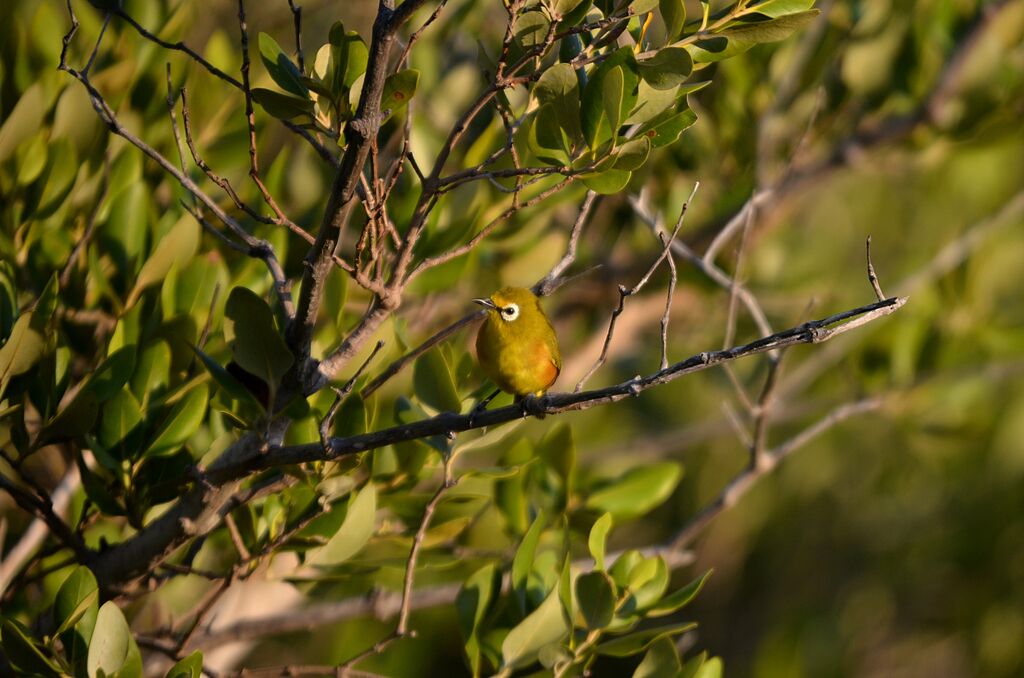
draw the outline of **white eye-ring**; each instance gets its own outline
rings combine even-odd
[[[519,317],[520,311],[519,307],[516,303],[511,303],[500,309],[501,318],[505,321],[510,322],[515,320]]]

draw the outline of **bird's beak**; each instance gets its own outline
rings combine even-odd
[[[487,298],[476,298],[471,301],[477,304],[492,309],[498,309],[494,302]]]

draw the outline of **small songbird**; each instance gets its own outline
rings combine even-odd
[[[529,289],[518,287],[507,287],[497,291],[488,298],[479,298],[473,300],[489,310],[477,336],[476,349],[479,362],[485,372],[501,390],[513,394],[519,399],[530,395],[541,396],[551,387],[561,371],[561,359],[557,337],[536,296]]]

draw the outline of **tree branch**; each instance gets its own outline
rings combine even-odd
[[[907,298],[896,297],[846,311],[788,329],[743,345],[724,350],[700,353],[647,376],[639,377],[604,388],[584,392],[549,394],[535,399],[530,414],[554,414],[583,410],[637,396],[642,392],[689,374],[744,357],[803,343],[821,343],[894,312],[906,304]],[[265,452],[231,459],[220,458],[208,468],[207,479],[214,484],[229,482],[261,470],[312,461],[333,460],[400,442],[497,425],[523,417],[523,406],[514,405],[472,414],[445,413],[410,424],[401,425],[361,435],[344,438],[332,438],[326,451],[320,443],[268,448]]]

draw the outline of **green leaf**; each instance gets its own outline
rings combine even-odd
[[[186,657],[177,662],[166,674],[166,678],[201,678],[202,674],[203,655],[201,651],[197,650]]]
[[[766,1],[747,7],[748,11],[756,12],[773,18],[777,18],[786,15],[800,13],[813,7],[815,0],[764,0]]]
[[[683,131],[694,124],[697,118],[695,113],[686,107],[682,112],[667,111],[663,113],[641,126],[637,133],[638,136],[645,136],[650,140],[652,148],[658,148],[675,142]]]
[[[260,32],[258,38],[261,58],[268,72],[277,85],[283,89],[299,97],[308,99],[309,93],[307,88],[302,82],[302,73],[283,51],[277,42],[268,34]]]
[[[101,243],[124,274],[133,274],[135,264],[144,251],[148,230],[148,213],[151,199],[149,189],[142,181],[130,185],[112,198],[107,218],[100,231]]]
[[[58,290],[57,275],[51,276],[31,311],[21,314],[14,323],[10,333],[0,351],[0,400],[11,379],[25,373],[34,366],[47,351],[48,343],[45,334],[56,307]],[[14,311],[15,295],[11,281],[11,311]]]
[[[540,649],[546,645],[560,640],[571,630],[565,619],[557,585],[549,594],[541,605],[510,631],[501,644],[503,667],[512,668],[526,665],[534,661]]]
[[[651,645],[641,662],[633,674],[633,678],[679,678],[682,668],[680,657],[672,640],[668,638],[662,638]]]
[[[415,69],[405,69],[388,76],[385,81],[381,101],[381,111],[390,111],[385,120],[406,107],[410,99],[414,96],[417,89],[420,72]]]
[[[314,108],[314,103],[308,99],[304,99],[264,88],[252,88],[251,92],[253,100],[269,114],[275,118],[287,120],[302,115],[312,115]]]
[[[615,155],[614,169],[632,171],[638,169],[644,165],[648,159],[651,147],[651,142],[645,135],[629,141],[620,146]]]
[[[116,447],[124,449],[114,454],[119,458],[124,458],[126,454],[138,453],[138,439],[141,433],[140,425],[143,421],[144,415],[142,408],[129,390],[123,389],[103,405],[100,427],[97,433],[99,442],[109,450]]]
[[[90,678],[98,677],[101,671],[107,675],[118,673],[119,678],[131,678],[141,675],[141,656],[123,614],[113,601],[108,601],[100,608],[90,644],[87,662],[87,671]]]
[[[5,392],[10,379],[26,372],[36,364],[45,352],[46,342],[42,334],[32,327],[32,313],[25,313],[20,316],[15,323],[10,334],[0,351],[0,398]]]
[[[557,166],[567,166],[570,162],[570,155],[572,144],[559,122],[557,111],[552,104],[545,104],[540,106],[534,115],[527,138],[528,147],[538,159],[547,164]]]
[[[548,4],[549,11],[556,20],[560,20],[576,10],[583,0],[550,0]]]
[[[246,371],[263,379],[271,390],[271,401],[279,383],[294,361],[293,355],[276,326],[272,311],[264,300],[245,287],[235,287],[231,291],[225,306],[224,335],[231,346],[234,361]]]
[[[98,416],[100,407],[100,402],[95,392],[83,387],[52,419],[43,426],[38,435],[35,444],[37,448],[46,443],[57,440],[70,440],[84,435],[90,431]]]
[[[13,622],[5,619],[0,626],[0,643],[9,662],[26,675],[45,676],[56,676],[61,675],[54,663],[46,657],[30,638]]]
[[[588,188],[600,194],[612,194],[620,192],[627,186],[632,175],[631,171],[625,170],[613,169],[598,172],[594,172],[580,175],[580,178]]]
[[[160,241],[142,267],[138,275],[134,286],[125,303],[125,307],[131,307],[138,299],[141,293],[150,286],[162,283],[173,265],[177,265],[180,270],[195,254],[200,240],[200,225],[191,215],[186,214],[174,225]]]
[[[665,47],[649,58],[637,62],[640,77],[655,89],[662,90],[671,89],[683,83],[692,72],[693,62],[689,53],[686,49],[679,47]]]
[[[666,28],[666,37],[668,42],[672,42],[680,37],[686,18],[686,12],[684,0],[660,0],[659,5],[659,10]]]
[[[358,553],[374,534],[377,503],[376,485],[369,483],[350,500],[348,511],[340,528],[323,547],[310,552],[307,556],[307,563],[317,565],[335,565],[345,562]]]
[[[662,638],[666,638],[681,634],[696,627],[696,623],[690,622],[676,624],[648,629],[637,632],[599,644],[596,648],[597,654],[616,657],[624,657],[638,654],[643,651]]]
[[[167,342],[163,340],[157,340],[147,346],[139,355],[136,368],[130,382],[132,393],[145,404],[150,395],[169,384],[171,360],[171,351]]]
[[[629,114],[636,102],[639,77],[636,71],[635,57],[631,48],[623,47],[613,53],[595,69],[582,93],[580,115],[583,134],[591,150],[595,150],[617,134],[619,126]]]
[[[702,664],[696,674],[694,678],[722,678],[723,672],[723,667],[722,660],[718,657],[714,657]]]
[[[132,375],[134,371],[136,350],[134,345],[127,345],[117,350],[106,358],[92,374],[83,389],[94,393],[99,402],[104,402],[117,395]]]
[[[593,525],[589,534],[588,541],[588,548],[595,562],[595,567],[599,570],[605,570],[605,564],[606,540],[609,532],[613,525],[613,519],[611,513],[604,513]]]
[[[331,28],[329,35],[329,43],[331,50],[331,62],[325,80],[336,98],[340,99],[342,95],[365,71],[368,61],[368,50],[366,44],[358,33],[354,31],[345,31],[344,26],[341,22],[336,22]]]
[[[548,104],[553,107],[560,127],[564,130],[569,139],[574,142],[581,137],[580,121],[580,104],[579,81],[575,72],[571,66],[565,63],[558,63],[545,70],[533,88],[533,93],[540,105]]]
[[[645,611],[645,616],[652,617],[664,616],[675,612],[691,602],[701,590],[712,573],[711,569],[703,575],[697,578],[682,588],[665,597]]]
[[[623,66],[614,66],[603,76],[601,92],[602,96],[603,113],[610,128],[612,142],[614,147],[618,131],[624,119],[623,110],[625,80]]]
[[[611,623],[615,611],[616,597],[614,584],[608,575],[600,571],[581,574],[576,581],[575,587],[577,604],[585,622],[586,628],[591,630],[602,629]]]
[[[32,188],[35,199],[35,207],[29,208],[34,219],[43,219],[53,214],[64,201],[74,186],[79,170],[76,147],[67,139],[51,139],[47,164],[45,171]]]
[[[638,610],[642,610],[658,601],[662,596],[667,588],[669,581],[669,572],[665,560],[660,555],[644,559],[632,568],[629,575],[629,582],[630,598],[623,606],[625,611],[630,613]]]
[[[55,635],[59,635],[74,626],[90,607],[98,605],[98,586],[94,574],[86,567],[81,565],[76,567],[63,583],[58,591],[54,604],[54,622],[59,624]]]
[[[479,634],[480,626],[491,603],[501,591],[501,574],[494,563],[488,563],[467,578],[456,597],[455,605],[470,667],[474,676],[480,673],[482,655]]]
[[[631,469],[620,478],[591,494],[586,501],[586,506],[593,510],[611,513],[618,518],[629,518],[643,515],[666,500],[673,491],[682,477],[683,471],[682,466],[673,462],[664,462]]]
[[[652,10],[658,6],[658,0],[633,0],[629,6],[631,13],[637,15],[644,14]]]
[[[429,407],[441,412],[460,412],[461,404],[450,368],[445,358],[439,350],[433,350],[427,352],[415,361],[413,372],[413,379],[414,391],[418,399]]]
[[[533,566],[536,551],[542,531],[546,525],[547,517],[542,509],[537,515],[522,540],[513,559],[511,574],[511,584],[517,598],[520,610],[525,614],[526,608],[526,596],[528,579]]]
[[[165,456],[173,454],[190,437],[197,431],[207,413],[208,395],[208,390],[204,384],[193,388],[182,398],[175,405],[165,420],[156,437],[146,450],[144,456],[148,457]]]
[[[786,39],[796,31],[809,23],[819,14],[821,10],[813,9],[806,11],[783,15],[769,20],[749,22],[737,22],[721,30],[719,34],[737,40],[754,43],[774,42]]]
[[[254,408],[261,416],[264,412],[263,406],[247,388],[214,359],[199,349],[192,347],[214,379],[227,396],[231,399],[243,402],[247,407]]]
[[[561,483],[563,499],[567,502],[572,493],[573,476],[576,464],[576,447],[571,427],[564,423],[555,426],[552,430],[547,433],[537,446],[536,453],[548,468],[554,471]]]
[[[549,30],[550,23],[541,11],[529,11],[519,15],[514,27],[514,36],[518,43],[525,48],[531,48],[543,43]]]
[[[352,393],[342,404],[336,416],[334,430],[337,435],[346,436],[359,435],[365,433],[370,425],[368,409],[362,397],[357,393]]]
[[[19,147],[16,158],[16,166],[19,166],[16,182],[22,186],[27,186],[36,180],[47,166],[48,155],[47,139],[44,133],[40,132],[34,136],[28,144]]]
[[[707,660],[707,652],[704,651],[685,662],[681,669],[676,675],[680,678],[695,678]]]

